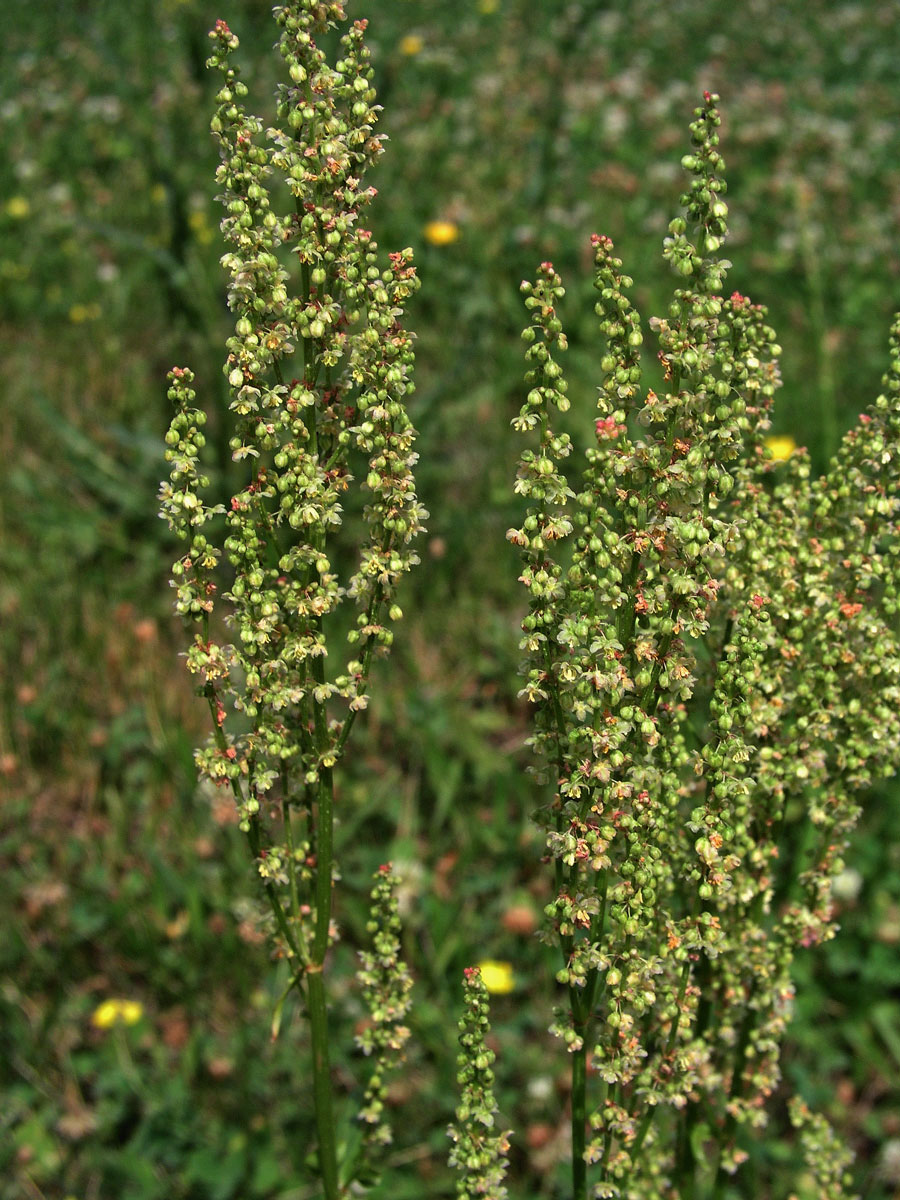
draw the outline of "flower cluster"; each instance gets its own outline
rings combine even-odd
[[[408,414],[414,341],[403,325],[404,307],[418,286],[410,249],[382,256],[364,218],[375,192],[363,179],[382,151],[364,21],[347,23],[341,2],[294,0],[275,9],[287,82],[278,87],[277,125],[269,128],[243,106],[247,91],[232,60],[239,41],[223,20],[213,28],[210,65],[221,77],[212,129],[217,140],[229,306],[236,319],[223,368],[229,393],[232,477],[241,479],[226,505],[210,502],[210,482],[200,469],[205,413],[196,405],[190,370],[172,369],[169,394],[177,409],[166,440],[172,478],[161,486],[162,514],[187,547],[172,569],[178,611],[199,625],[186,661],[209,705],[214,735],[196,757],[203,777],[232,791],[273,914],[278,952],[294,964],[311,1023],[319,1169],[327,1200],[340,1191],[331,1088],[324,964],[336,928],[332,920],[335,798],[334,775],[358,713],[366,709],[372,660],[392,646],[392,625],[402,617],[396,590],[417,559],[413,546],[425,516],[414,491],[415,433]],[[382,1055],[402,1045],[407,978],[398,964],[390,878],[375,888],[375,952],[366,962],[363,983],[377,1015],[369,1044],[378,1059],[365,1104],[382,1141]],[[346,24],[333,65],[323,49],[337,23]],[[222,559],[231,565],[230,580],[222,593]],[[347,508],[352,533],[341,536]]]
[[[450,1165],[458,1169],[457,1196],[467,1199],[505,1200],[507,1190],[504,1184],[510,1133],[493,1133],[497,1108],[493,1092],[494,1075],[491,1066],[496,1056],[486,1043],[490,1030],[488,993],[479,967],[470,967],[464,971],[464,1014],[459,1023],[458,1081],[461,1092],[461,1102],[456,1111],[456,1121],[447,1129],[453,1144],[449,1158]]]
[[[385,1074],[393,1062],[399,1059],[411,1032],[403,1022],[411,1004],[410,995],[412,979],[401,957],[400,932],[401,927],[396,892],[398,881],[389,864],[379,868],[371,895],[370,919],[366,928],[372,939],[373,950],[360,952],[361,963],[358,978],[369,1012],[371,1023],[356,1037],[357,1044],[365,1055],[375,1057],[359,1119],[366,1121],[368,1140],[377,1145],[388,1145],[392,1139],[391,1129],[383,1115],[387,1093]]]
[[[663,249],[679,280],[666,316],[651,320],[660,379],[646,386],[642,323],[629,297],[631,285],[608,237],[593,237],[598,316],[605,341],[594,443],[580,485],[564,470],[573,446],[557,419],[570,406],[560,358],[567,345],[558,311],[565,289],[549,262],[522,288],[529,311],[527,399],[514,426],[538,440],[521,458],[516,490],[530,502],[522,527],[507,536],[521,548],[530,609],[523,622],[524,695],[534,706],[539,777],[552,780],[555,794],[544,815],[556,882],[547,935],[563,952],[558,979],[569,991],[554,1026],[573,1056],[573,1150],[576,1160],[598,1164],[600,1194],[647,1198],[693,1183],[698,1130],[715,1129],[721,1170],[734,1170],[741,1160],[739,1129],[764,1124],[766,1102],[778,1081],[779,1045],[791,1011],[791,962],[795,949],[832,936],[831,885],[857,811],[851,794],[900,763],[900,648],[890,622],[897,610],[900,323],[892,331],[892,361],[883,395],[846,438],[827,476],[812,481],[804,451],[776,455],[765,447],[780,352],[762,307],[723,286],[730,263],[717,256],[728,230],[716,97],[706,94],[691,126],[692,150],[681,162],[691,181]],[[583,1106],[587,1052],[602,1086],[590,1114]],[[575,1195],[584,1195],[583,1164],[575,1161]]]
[[[789,1107],[791,1122],[799,1131],[804,1158],[821,1200],[846,1200],[852,1181],[849,1171],[852,1156],[837,1138],[827,1121],[819,1114],[812,1113],[803,1101],[796,1097],[791,1100]]]
[[[362,20],[346,30],[336,66],[330,67],[312,35],[343,17],[340,5],[309,1],[277,8],[281,52],[291,81],[279,91],[279,127],[267,129],[242,107],[246,89],[230,59],[239,42],[223,21],[215,25],[211,63],[223,76],[212,126],[223,155],[217,176],[226,212],[221,228],[230,247],[221,260],[230,277],[229,304],[237,319],[224,368],[231,396],[233,460],[246,465],[246,480],[226,507],[205,501],[210,482],[199,470],[205,415],[196,407],[190,371],[176,367],[169,376],[176,413],[166,440],[173,474],[161,493],[163,514],[188,547],[173,569],[177,610],[200,624],[187,662],[212,710],[216,736],[198,758],[203,775],[233,788],[244,830],[253,836],[262,875],[294,887],[309,877],[307,845],[264,843],[261,828],[268,798],[309,816],[322,784],[339,758],[356,715],[368,705],[367,684],[373,656],[392,644],[391,624],[402,615],[395,598],[398,584],[417,559],[412,546],[425,514],[416,500],[413,475],[415,434],[405,407],[411,390],[412,338],[402,325],[403,307],[418,285],[408,249],[382,260],[362,217],[375,192],[361,180],[382,149],[373,129],[377,114]],[[333,544],[355,476],[364,501],[362,534],[355,567],[340,577]],[[346,602],[358,610],[347,634],[351,655],[343,667],[328,669],[324,621]],[[219,561],[224,554],[234,571],[230,587],[219,600]],[[213,637],[221,607],[234,639],[224,644]],[[280,176],[287,210],[280,212],[273,187]]]

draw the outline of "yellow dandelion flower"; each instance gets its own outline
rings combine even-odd
[[[124,1000],[120,1002],[120,1012],[122,1022],[127,1025],[133,1025],[138,1023],[143,1017],[143,1008],[140,1002],[133,1000]]]
[[[490,960],[485,960],[477,964],[486,989],[490,994],[507,994],[513,991],[515,987],[515,980],[512,966],[509,962]]]
[[[451,244],[459,238],[459,228],[454,222],[445,220],[435,220],[426,224],[424,228],[424,234],[426,241],[435,246],[443,246]]]
[[[102,1002],[95,1010],[91,1018],[91,1023],[98,1029],[108,1029],[118,1024],[133,1025],[139,1022],[143,1015],[143,1007],[138,1001],[125,999],[115,999],[111,998]]]
[[[772,458],[777,461],[785,461],[790,458],[793,452],[798,448],[794,438],[789,435],[774,435],[765,439],[765,446],[769,451]]]
[[[5,211],[8,216],[14,219],[24,219],[30,214],[30,205],[27,198],[19,195],[11,197],[7,202],[5,206]]]
[[[421,36],[410,34],[403,37],[399,44],[400,53],[410,57],[418,55],[424,49],[424,42]]]
[[[92,1015],[91,1022],[96,1028],[105,1029],[109,1028],[116,1023],[118,1016],[118,1002],[113,1000],[106,1000],[97,1007]]]

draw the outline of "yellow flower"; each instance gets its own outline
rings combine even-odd
[[[22,196],[13,196],[6,203],[5,208],[6,214],[14,219],[24,219],[30,214],[30,204],[26,197]]]
[[[406,56],[414,56],[419,54],[424,47],[424,40],[419,36],[414,34],[410,34],[403,37],[399,44],[400,53]]]
[[[484,14],[490,14],[496,11],[498,7],[498,0],[479,0],[478,5],[479,11]]]
[[[485,960],[478,964],[482,979],[488,992],[492,994],[507,994],[513,991],[515,987],[515,982],[512,965],[508,962],[503,961]]]
[[[424,234],[426,241],[435,246],[443,246],[451,244],[459,238],[459,228],[454,222],[445,220],[435,220],[426,224],[424,228]]]
[[[96,1008],[91,1018],[91,1023],[98,1029],[108,1029],[117,1024],[133,1025],[139,1022],[143,1015],[143,1007],[138,1001],[125,999],[107,999]]]
[[[797,446],[794,438],[789,435],[774,435],[765,439],[765,444],[770,453],[772,458],[777,461],[785,461],[791,457],[792,453],[796,450]]]

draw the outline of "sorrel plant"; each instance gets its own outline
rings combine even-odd
[[[363,218],[374,193],[363,177],[382,151],[363,20],[347,25],[342,4],[297,0],[274,10],[288,82],[278,87],[277,126],[270,129],[244,109],[245,88],[231,59],[239,41],[221,20],[212,32],[211,66],[222,74],[212,126],[219,145],[228,302],[236,321],[224,368],[230,393],[231,455],[245,472],[228,506],[209,502],[210,482],[199,466],[205,415],[196,405],[191,371],[177,367],[169,375],[176,413],[166,440],[173,472],[161,491],[162,513],[188,548],[172,568],[177,610],[199,626],[186,660],[209,704],[214,736],[196,756],[202,778],[231,789],[271,912],[276,953],[286,961],[309,1018],[319,1173],[327,1200],[343,1195],[351,1180],[372,1175],[375,1148],[391,1139],[384,1113],[385,1071],[406,1040],[409,977],[399,957],[394,879],[387,865],[378,871],[372,895],[372,950],[364,954],[359,978],[371,1021],[358,1042],[373,1063],[360,1107],[363,1143],[338,1162],[329,1045],[326,957],[333,938],[335,781],[357,714],[366,708],[372,658],[391,646],[397,584],[417,560],[411,546],[424,518],[413,487],[414,433],[406,408],[413,358],[411,336],[402,325],[404,304],[418,286],[409,249],[382,259]],[[362,493],[353,568],[339,576],[336,560],[344,506],[354,487]],[[315,38],[343,25],[338,61],[330,64]],[[219,596],[221,557],[231,568],[229,587]]]
[[[522,453],[516,490],[530,502],[523,525],[507,535],[522,549],[529,610],[523,622],[524,694],[534,708],[538,779],[552,787],[543,817],[555,885],[545,934],[562,956],[557,978],[566,991],[554,1025],[572,1060],[572,1197],[720,1197],[767,1118],[767,1105],[779,1083],[779,1050],[792,1007],[791,965],[797,951],[834,935],[831,884],[859,810],[853,796],[879,776],[894,773],[900,757],[900,647],[897,640],[900,321],[894,325],[884,393],[846,436],[825,477],[813,480],[802,449],[781,464],[765,450],[779,351],[763,307],[723,286],[731,264],[719,255],[727,230],[717,97],[706,94],[691,126],[692,150],[681,162],[691,181],[663,249],[680,282],[665,317],[651,319],[656,373],[647,370],[644,327],[629,295],[632,285],[608,237],[593,237],[602,349],[598,412],[583,474],[570,472],[569,397],[560,360],[567,344],[558,310],[565,289],[550,262],[522,290],[532,319],[526,331],[529,393],[515,425],[535,446]],[[797,1100],[790,1107],[821,1197],[842,1196],[848,1158],[824,1122]]]
[[[545,937],[562,957],[556,978],[566,994],[552,1026],[571,1056],[571,1197],[722,1197],[779,1084],[779,1051],[791,1008],[793,955],[833,935],[831,883],[858,811],[853,794],[896,767],[900,753],[900,650],[892,627],[897,611],[900,320],[894,327],[884,393],[847,435],[827,475],[814,481],[802,450],[779,463],[765,450],[780,353],[762,307],[723,287],[730,263],[718,256],[728,229],[715,95],[695,111],[682,215],[671,223],[663,252],[680,280],[666,317],[651,320],[659,372],[648,386],[644,328],[610,239],[593,238],[602,348],[599,406],[582,475],[568,471],[574,427],[563,369],[562,282],[549,262],[525,285],[530,392],[514,427],[534,442],[522,455],[516,490],[530,502],[522,526],[508,535],[523,550],[525,695],[534,707],[536,772],[551,796],[541,815],[555,881]],[[287,990],[299,994],[309,1020],[319,1179],[327,1200],[361,1190],[377,1178],[377,1151],[392,1139],[385,1114],[386,1072],[406,1043],[410,977],[401,959],[394,877],[388,864],[377,871],[358,982],[370,1015],[357,1043],[373,1064],[359,1097],[360,1138],[339,1150],[329,1048],[328,951],[334,940],[335,784],[357,714],[366,708],[372,658],[390,648],[398,582],[417,560],[411,545],[425,518],[414,491],[414,433],[406,410],[413,356],[402,312],[417,283],[408,249],[382,260],[362,218],[374,193],[362,180],[381,151],[363,21],[345,26],[333,66],[316,40],[347,21],[341,4],[297,0],[275,10],[289,82],[279,87],[276,128],[247,113],[233,54],[239,42],[221,20],[210,36],[221,83],[212,128],[218,142],[233,334],[227,341],[230,451],[241,482],[224,505],[200,465],[205,419],[186,367],[169,373],[175,416],[166,440],[172,479],[161,488],[162,512],[186,546],[173,568],[177,610],[198,626],[186,660],[211,711],[212,739],[196,756],[203,779],[231,790],[269,908],[274,951],[291,966]],[[497,1131],[486,985],[474,967],[466,971],[458,1069],[462,1094],[450,1132],[458,1195],[503,1200],[509,1133]],[[848,1158],[826,1123],[795,1097],[789,1108],[821,1196],[843,1196]]]

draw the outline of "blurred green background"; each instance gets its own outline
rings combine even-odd
[[[308,1168],[311,1112],[302,1021],[291,1011],[273,1044],[269,1025],[285,967],[269,963],[251,867],[228,804],[196,788],[191,749],[205,734],[205,707],[191,695],[166,579],[174,549],[155,508],[167,414],[165,370],[191,364],[211,413],[222,406],[222,347],[229,328],[220,269],[206,31],[222,16],[239,35],[252,109],[272,114],[275,27],[262,0],[7,0],[0,58],[0,454],[0,870],[0,1200],[299,1200],[317,1195]],[[514,1129],[512,1200],[562,1195],[567,1062],[546,1034],[555,984],[533,930],[548,889],[529,815],[538,799],[525,772],[528,717],[517,697],[518,564],[503,535],[518,513],[511,487],[519,448],[508,424],[522,402],[519,281],[550,257],[567,280],[572,412],[589,432],[598,373],[588,234],[610,234],[631,271],[643,315],[662,311],[672,285],[658,251],[677,204],[688,120],[703,88],[721,92],[732,223],[730,285],[768,306],[784,350],[774,430],[808,446],[818,467],[878,388],[900,277],[900,24],[895,3],[744,0],[727,9],[715,0],[359,0],[350,14],[368,17],[388,150],[377,170],[373,228],[383,250],[414,246],[423,284],[409,320],[419,337],[414,419],[421,433],[420,488],[432,516],[392,659],[381,669],[341,794],[341,945],[335,955],[337,1039],[348,1046],[361,1011],[351,980],[370,869],[391,857],[403,875],[407,950],[417,982],[413,1048],[391,1095],[401,1115],[385,1197],[451,1197],[445,1164],[462,966],[491,957],[513,965],[515,991],[494,998],[501,1118]],[[784,1112],[791,1087],[826,1113],[857,1152],[857,1189],[869,1200],[900,1196],[900,810],[893,784],[870,798],[838,888],[839,938],[798,961],[798,1002],[768,1139],[756,1143],[732,1196],[811,1198]],[[130,1025],[91,1020],[107,999],[133,1000]],[[338,1086],[351,1090],[356,1063],[348,1049]],[[224,487],[229,469],[214,444],[212,465]]]

